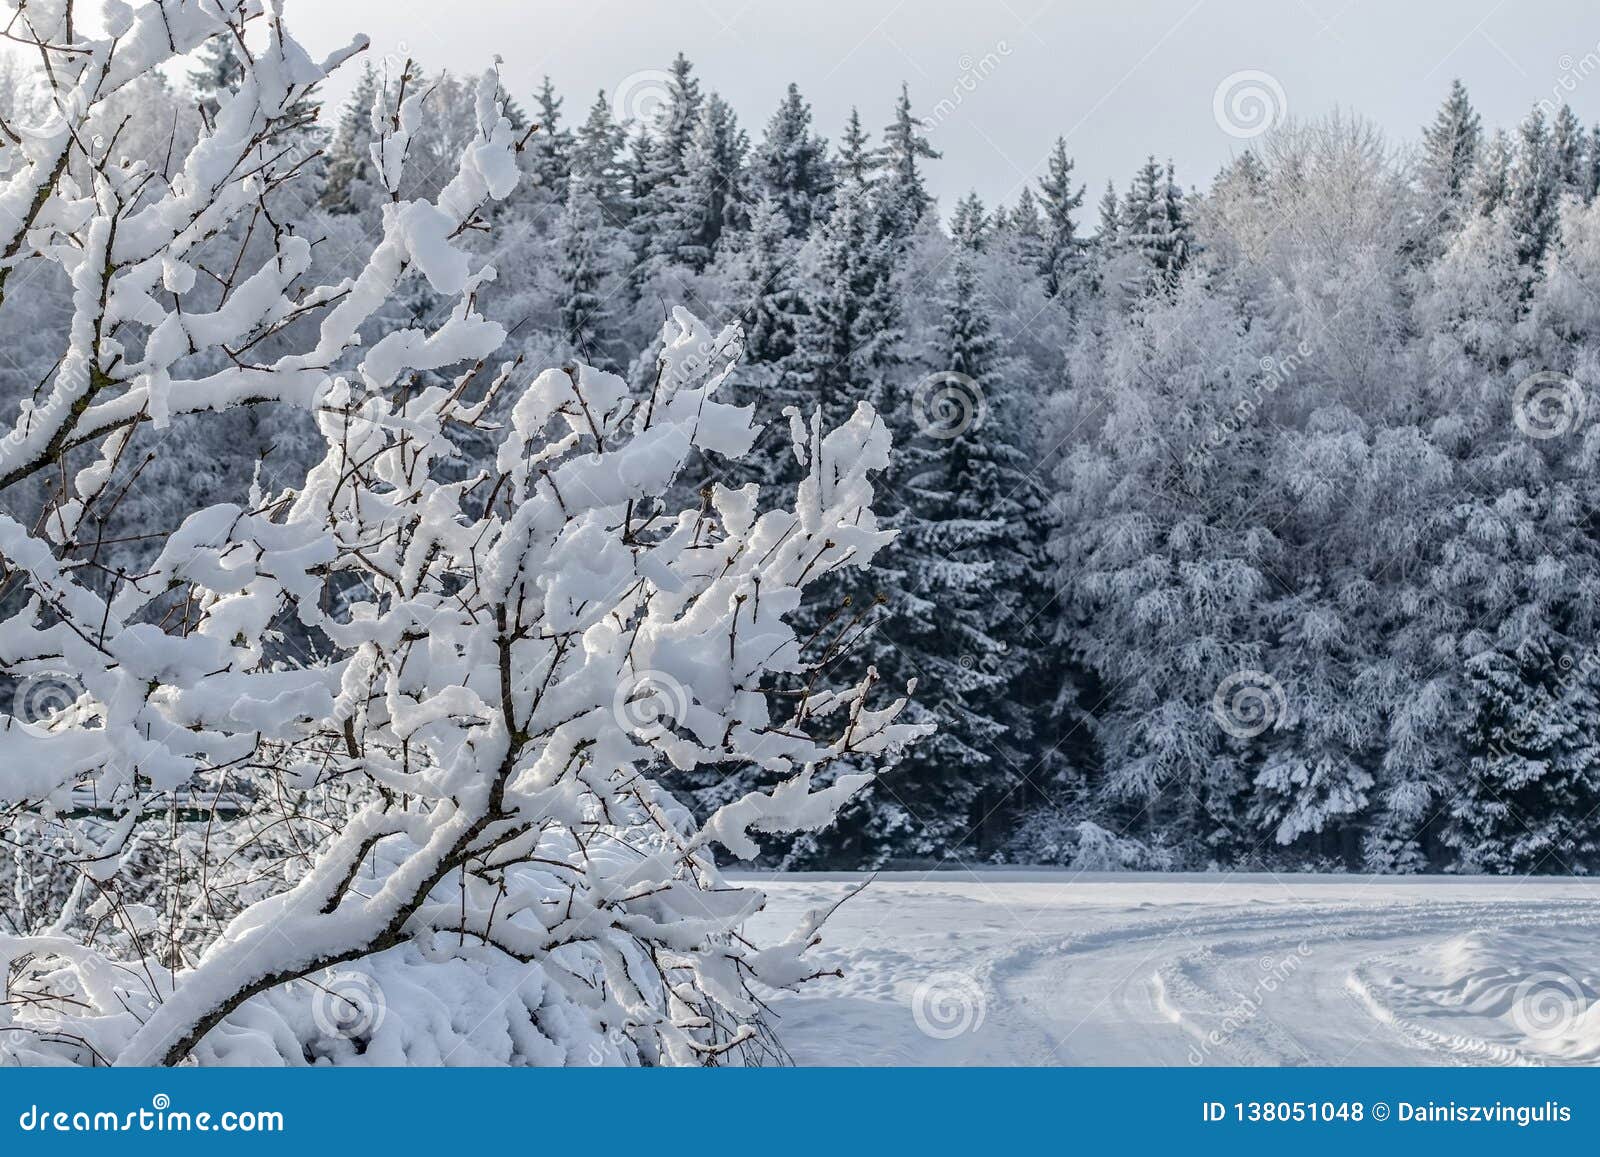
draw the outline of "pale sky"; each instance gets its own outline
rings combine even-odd
[[[908,81],[916,113],[935,119],[929,138],[945,155],[929,172],[945,212],[963,191],[975,187],[987,203],[1013,199],[1022,182],[1036,177],[1052,140],[1063,134],[1089,188],[1084,211],[1087,220],[1108,176],[1122,188],[1147,152],[1174,159],[1183,185],[1205,185],[1223,162],[1249,143],[1249,121],[1218,122],[1217,90],[1228,76],[1294,117],[1315,116],[1338,105],[1376,120],[1397,142],[1414,139],[1456,75],[1464,79],[1487,125],[1513,125],[1538,99],[1568,100],[1587,124],[1600,119],[1600,6],[1591,1],[1395,0],[994,0],[979,4],[949,0],[595,0],[585,3],[531,0],[286,0],[287,17],[295,34],[313,50],[327,50],[360,30],[372,37],[372,59],[415,57],[430,70],[477,71],[499,53],[508,87],[525,102],[546,72],[564,96],[568,124],[580,120],[599,88],[625,102],[649,98],[662,70],[680,48],[692,59],[704,84],[730,100],[754,141],[791,79],[811,102],[818,128],[834,142],[853,103],[874,135],[888,121],[901,80]],[[329,94],[343,97],[355,68]]]

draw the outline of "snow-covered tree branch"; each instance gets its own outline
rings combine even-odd
[[[889,465],[889,431],[865,403],[835,427],[794,410],[789,423],[802,478],[784,502],[712,482],[683,510],[671,498],[690,461],[741,457],[757,437],[749,410],[718,400],[743,340],[674,310],[643,388],[581,363],[540,371],[499,353],[507,334],[478,304],[496,275],[466,244],[516,186],[528,133],[515,127],[493,70],[477,80],[470,136],[435,196],[406,195],[409,148],[430,115],[426,85],[377,91],[370,154],[384,197],[379,234],[347,279],[316,278],[312,241],[278,201],[311,165],[300,102],[352,48],[313,62],[288,34],[276,2],[109,4],[102,28],[79,27],[67,0],[4,7],[11,33],[32,43],[50,115],[1,128],[0,276],[31,262],[57,265],[71,285],[70,339],[35,401],[23,403],[0,437],[0,493],[44,482],[36,523],[0,513],[0,671],[15,680],[49,677],[68,689],[43,709],[0,720],[0,803],[9,847],[51,857],[71,887],[45,898],[31,924],[1,930],[0,1054],[32,1063],[294,1063],[321,1060],[670,1064],[758,1061],[771,1053],[761,994],[813,978],[814,922],[774,947],[748,943],[739,928],[762,905],[760,890],[723,883],[715,856],[754,857],[759,834],[817,830],[870,781],[872,763],[928,730],[900,720],[907,688],[835,677],[826,645],[790,626],[807,587],[844,569],[866,567],[893,536],[874,517],[872,475]],[[303,478],[257,478],[247,495],[190,509],[176,527],[149,527],[149,560],[135,571],[103,561],[106,522],[128,489],[130,447],[184,418],[271,404],[314,420],[320,446]],[[241,80],[206,117],[188,154],[163,166],[123,157],[99,112],[117,86],[221,37],[240,58]],[[738,796],[697,823],[654,778],[664,769],[761,768],[773,786]],[[364,342],[362,330],[405,284],[421,279],[443,305],[431,317]],[[468,440],[494,447],[481,469],[461,449]]]

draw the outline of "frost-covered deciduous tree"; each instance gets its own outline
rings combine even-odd
[[[0,832],[70,884],[22,926],[0,930],[2,1055],[28,1063],[713,1063],[770,1057],[760,994],[811,979],[819,913],[782,944],[759,948],[738,932],[763,895],[719,878],[714,850],[751,857],[756,833],[814,831],[870,781],[872,760],[921,735],[872,673],[841,687],[813,662],[789,623],[808,585],[840,569],[866,566],[891,537],[874,519],[872,474],[888,465],[889,432],[865,404],[833,429],[794,411],[788,425],[806,469],[789,506],[764,509],[756,487],[707,486],[698,505],[674,510],[662,500],[693,453],[738,457],[756,437],[748,411],[716,400],[742,339],[674,311],[647,389],[578,363],[532,376],[517,359],[494,361],[507,333],[477,305],[495,275],[461,246],[517,184],[519,133],[492,71],[474,84],[470,125],[449,174],[423,196],[406,168],[427,115],[425,90],[410,91],[372,127],[371,162],[383,229],[352,278],[317,284],[308,240],[266,200],[305,171],[310,154],[292,146],[297,103],[360,44],[315,62],[286,33],[278,4],[247,0],[163,0],[133,9],[110,2],[103,28],[81,25],[67,0],[34,0],[2,11],[46,63],[34,78],[46,116],[4,126],[0,278],[26,260],[58,265],[73,291],[67,345],[38,397],[11,415],[0,439],[0,672],[20,690],[0,728]],[[270,402],[305,412],[320,431],[320,456],[300,479],[268,481],[148,531],[147,560],[135,571],[101,562],[105,519],[132,483],[128,447],[180,419]],[[162,172],[84,131],[87,117],[122,85],[224,36],[235,40],[240,72],[181,166]],[[731,800],[697,824],[653,778],[666,766],[761,766],[772,786]],[[438,316],[361,343],[358,333],[392,296],[419,278],[445,306]],[[202,243],[251,218],[274,239],[266,256],[228,271],[200,260]],[[163,870],[173,874],[161,907],[128,900]],[[18,486],[52,480],[41,509],[17,509]],[[269,357],[261,352],[301,321],[304,343]],[[196,812],[205,819],[176,852],[165,840]],[[492,458],[463,467],[462,445],[487,439]],[[818,774],[841,758],[854,774]]]

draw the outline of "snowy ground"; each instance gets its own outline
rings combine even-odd
[[[840,908],[825,926],[823,952],[846,973],[775,1004],[781,1038],[799,1064],[1418,1065],[1422,1064],[1600,1064],[1600,882],[1553,880],[1491,882],[1456,878],[1389,879],[1345,876],[1077,875],[994,870],[980,873],[884,873]],[[809,908],[830,905],[863,879],[842,874],[765,876],[773,902],[754,925],[764,936],[789,927]]]

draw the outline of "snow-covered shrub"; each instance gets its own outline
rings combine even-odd
[[[309,243],[266,199],[301,175],[309,156],[289,143],[299,101],[356,47],[314,63],[258,0],[108,1],[103,28],[82,26],[65,0],[3,5],[52,68],[37,75],[44,113],[0,148],[0,278],[23,260],[58,264],[73,287],[70,339],[55,372],[0,436],[0,671],[18,690],[0,729],[0,805],[7,844],[54,858],[12,874],[44,912],[1,935],[0,1059],[34,1063],[751,1063],[773,1054],[761,1024],[761,992],[810,980],[818,915],[778,946],[756,947],[738,932],[763,895],[719,878],[714,849],[750,858],[756,833],[816,830],[872,778],[869,770],[813,787],[815,772],[840,756],[856,767],[923,733],[898,721],[904,698],[873,699],[875,676],[833,687],[788,623],[807,585],[840,568],[865,566],[890,538],[873,517],[871,473],[888,465],[888,430],[867,405],[834,430],[794,412],[789,425],[804,472],[789,508],[762,509],[756,487],[707,486],[689,510],[662,501],[692,453],[737,457],[755,440],[748,411],[716,400],[742,340],[675,311],[646,390],[582,364],[532,374],[517,360],[493,363],[506,332],[477,311],[477,293],[495,277],[459,245],[517,182],[519,146],[493,71],[477,82],[471,137],[433,199],[402,197],[410,142],[428,114],[423,90],[374,116],[373,164],[389,197],[379,237],[352,279],[314,284]],[[139,573],[104,566],[97,535],[136,474],[128,447],[173,421],[268,402],[304,411],[321,430],[321,458],[294,484],[267,483],[160,528]],[[267,33],[185,160],[163,171],[79,130],[119,87],[220,35],[235,39],[259,16]],[[777,785],[730,801],[699,824],[651,778],[663,767],[762,766]],[[420,277],[446,306],[437,325],[393,329],[364,347],[357,334],[404,284]],[[195,254],[242,220],[275,240],[265,261],[216,267]],[[57,480],[35,527],[10,502],[11,489],[38,478]],[[304,344],[268,357],[269,340],[310,319]],[[488,441],[489,466],[463,470],[463,444]]]
[[[1077,871],[1170,871],[1177,866],[1177,858],[1170,849],[1113,832],[1091,820],[1070,818],[1047,808],[1031,814],[1020,824],[1006,850],[1005,859],[1012,863],[1065,866]]]

